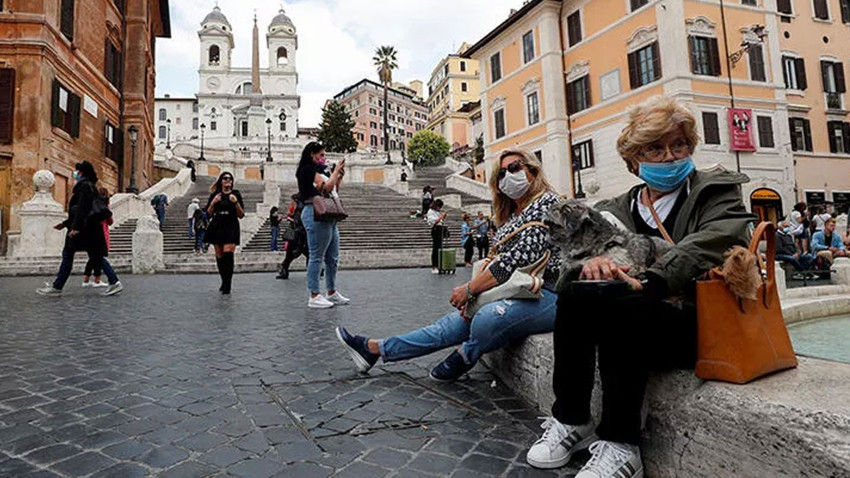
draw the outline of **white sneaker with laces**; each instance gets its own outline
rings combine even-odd
[[[106,290],[101,294],[105,296],[110,296],[115,295],[120,293],[124,290],[123,286],[120,281],[113,284],[108,284]]]
[[[439,274],[439,269],[435,268],[432,268],[431,273],[434,274]]]
[[[345,305],[350,303],[350,299],[342,295],[339,291],[335,291],[334,294],[327,296],[327,300],[337,305]]]
[[[573,454],[588,447],[592,443],[598,439],[594,432],[595,428],[592,423],[578,426],[563,424],[551,416],[546,418],[540,427],[544,429],[543,435],[531,447],[527,453],[527,461],[532,467],[545,469],[562,467],[569,461]]]
[[[99,288],[104,287],[108,287],[109,285],[108,283],[103,281],[98,281],[100,282],[94,282],[92,285],[92,287]]]
[[[591,457],[574,478],[643,478],[644,474],[639,448],[629,444],[599,440],[590,445]]]
[[[81,287],[85,288],[92,287],[93,287],[94,282],[92,281],[84,281],[81,283]]]
[[[332,308],[335,304],[327,299],[322,295],[320,294],[315,297],[311,297],[308,301],[308,308]]]
[[[48,282],[45,282],[45,286],[36,290],[36,293],[47,296],[57,296],[61,295],[62,291],[61,289],[57,289],[53,287],[52,283]]]

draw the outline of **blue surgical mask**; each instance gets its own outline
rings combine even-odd
[[[79,181],[81,179],[81,175],[79,171],[75,170],[74,172],[73,170],[72,176],[75,181]]]
[[[790,226],[787,226],[782,229],[785,234],[789,234],[791,230]]]
[[[690,156],[676,161],[656,163],[642,162],[639,166],[639,177],[652,189],[663,192],[669,192],[679,187],[696,168]]]

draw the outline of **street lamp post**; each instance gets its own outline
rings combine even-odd
[[[138,137],[138,129],[135,125],[131,125],[128,129],[131,145],[131,161],[130,184],[125,190],[125,192],[136,194],[139,192],[135,181],[135,165],[136,149]]]
[[[405,156],[406,156],[405,151],[404,135],[403,134],[398,136],[399,140],[399,146],[401,154],[402,160],[401,164],[402,168],[407,166]]]
[[[583,199],[587,196],[583,190],[581,178],[581,164],[579,160],[575,160],[573,163],[573,168],[576,172],[577,178],[577,186],[575,196],[576,199]]]
[[[267,126],[267,154],[266,161],[268,162],[272,162],[273,160],[271,153],[271,148],[270,135],[272,120],[268,117],[265,122]]]
[[[171,120],[169,117],[166,121],[167,127],[167,140],[166,149],[171,149],[170,140],[170,132]]]
[[[204,155],[204,134],[206,127],[206,126],[203,122],[200,126],[201,133],[200,146],[200,154],[198,158],[199,162],[205,160]]]

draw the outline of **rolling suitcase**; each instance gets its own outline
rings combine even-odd
[[[439,264],[438,268],[440,274],[454,274],[456,270],[456,249],[439,249]]]

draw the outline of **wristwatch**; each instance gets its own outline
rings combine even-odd
[[[471,291],[471,287],[470,282],[467,282],[466,285],[467,302],[471,301],[477,297],[477,294],[473,294]]]

